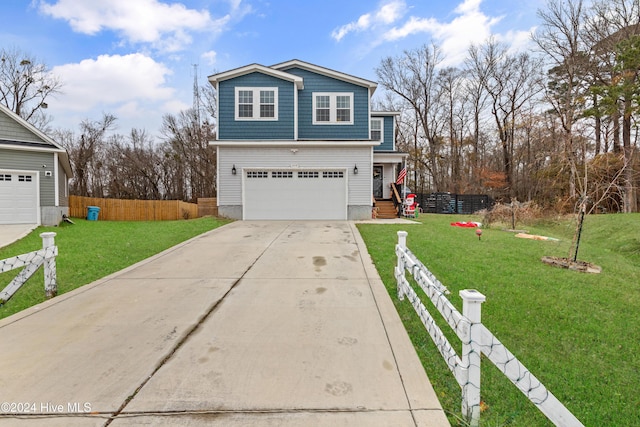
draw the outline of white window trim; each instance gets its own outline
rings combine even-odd
[[[279,101],[278,92],[278,87],[235,87],[234,114],[236,121],[278,121],[278,99]],[[274,117],[260,117],[260,91],[274,91]],[[253,91],[253,117],[239,117],[239,95],[240,91]]]
[[[315,92],[311,94],[313,100],[312,123],[315,125],[353,125],[354,121],[354,96],[352,92]],[[330,116],[329,121],[316,121],[316,100],[318,96],[329,96],[330,100],[329,104]],[[350,121],[337,121],[337,96],[348,96],[350,101]]]
[[[384,143],[384,118],[378,117],[373,117],[372,119],[371,117],[371,122],[375,121],[379,121],[380,123],[380,140],[379,138],[380,143]],[[370,139],[374,140],[373,139],[372,137],[373,129],[373,128],[370,124]]]

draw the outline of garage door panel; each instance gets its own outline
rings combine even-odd
[[[37,187],[37,182],[33,173],[21,173],[0,171],[0,224],[37,223],[38,198]]]
[[[244,178],[244,218],[248,220],[263,219],[281,219],[306,220],[321,219],[342,220],[346,219],[346,172],[336,170],[272,170],[270,171],[246,171]]]

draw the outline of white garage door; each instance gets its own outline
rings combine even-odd
[[[335,169],[301,170],[297,169],[265,170],[252,169],[244,171],[244,194],[243,201],[244,211],[243,216],[245,220],[256,220],[260,219],[281,220],[347,220],[347,175],[345,169]]]
[[[37,223],[37,211],[38,207],[37,194],[37,184],[35,174],[24,172],[16,172],[0,171],[0,224]]]

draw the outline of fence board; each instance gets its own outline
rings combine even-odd
[[[194,218],[198,217],[198,205],[177,200],[136,200],[96,198],[77,196],[69,196],[69,209],[71,217],[82,218],[87,218],[87,206],[95,206],[100,208],[99,219],[103,220],[120,221],[150,221],[173,220]]]
[[[218,216],[217,198],[197,198],[198,206],[198,217],[207,216]]]

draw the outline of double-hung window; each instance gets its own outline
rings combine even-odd
[[[353,124],[353,93],[313,93],[313,124]]]
[[[374,141],[378,141],[382,142],[383,140],[383,119],[379,118],[372,118],[371,121],[371,140]]]
[[[236,107],[235,116],[236,120],[278,120],[278,87],[236,87],[235,92]]]

